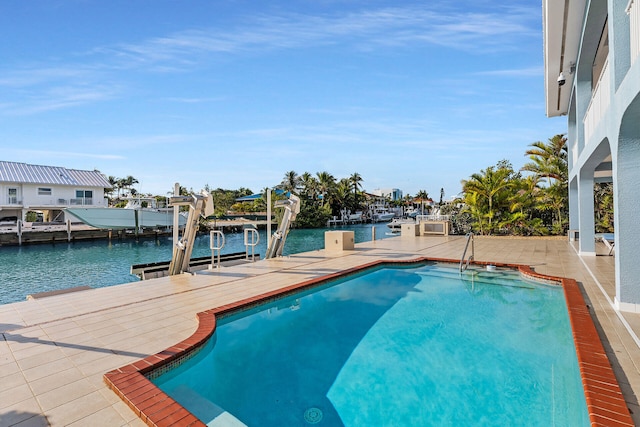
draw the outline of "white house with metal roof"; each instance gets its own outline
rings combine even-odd
[[[107,207],[108,203],[105,198],[105,189],[113,188],[105,177],[98,170],[93,171],[69,169],[63,167],[45,166],[5,161],[0,161],[0,221],[14,221],[19,218],[24,221],[28,211],[43,212],[45,221],[65,221],[63,208],[74,206]]]
[[[568,115],[568,141],[570,228],[579,231],[579,252],[581,256],[595,256],[594,182],[612,182],[614,198],[616,309],[624,311],[640,312],[640,60],[640,0],[543,0],[543,20],[545,73],[546,111],[548,116]]]

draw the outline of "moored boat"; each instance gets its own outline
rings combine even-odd
[[[375,208],[372,214],[372,222],[386,222],[390,221],[395,217],[395,213],[385,208]]]
[[[390,228],[391,232],[394,233],[399,233],[403,224],[414,224],[416,223],[415,219],[408,218],[404,219],[398,218],[394,218],[392,221],[387,224],[387,227]]]
[[[173,208],[157,208],[156,201],[154,198],[130,198],[124,208],[100,208],[74,207],[66,208],[65,211],[77,218],[86,224],[96,228],[105,229],[123,229],[148,228],[156,228],[171,227],[173,224]],[[186,223],[186,218],[180,214],[179,219],[179,226],[184,226]]]
[[[364,218],[363,212],[361,211],[357,211],[354,213],[350,213],[347,218],[347,222],[348,221],[351,223],[358,222],[362,222]]]

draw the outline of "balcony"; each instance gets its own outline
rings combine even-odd
[[[71,198],[73,199],[69,199],[69,205],[74,206],[82,206],[93,205],[93,199],[91,198]]]
[[[19,199],[15,196],[10,196],[6,199],[7,201],[7,205],[12,206],[21,206],[22,204],[22,200]]]
[[[584,139],[586,144],[588,145],[596,129],[609,106],[610,102],[610,70],[608,66],[608,58],[604,65],[598,81],[592,93],[592,97],[583,121],[584,127]]]
[[[640,54],[640,5],[638,0],[630,0],[628,5],[626,11],[629,16],[630,20],[630,47],[631,65],[633,65]]]

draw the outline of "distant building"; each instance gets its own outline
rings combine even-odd
[[[372,194],[376,196],[382,197],[390,200],[393,201],[401,200],[403,197],[402,191],[398,189],[394,188],[386,188],[384,189],[377,189],[373,190]]]
[[[595,257],[594,182],[613,182],[613,197],[615,232],[615,309],[640,313],[640,229],[638,222],[640,197],[640,2],[632,0],[576,0],[543,0],[543,16],[546,110],[548,117],[566,115],[568,126],[567,138],[569,175],[569,227],[578,239],[579,252],[582,257]]]
[[[77,170],[60,167],[35,165],[4,161],[0,161],[0,222],[24,220],[29,211],[39,212],[45,221],[64,221],[64,207],[73,206],[108,207],[105,197],[105,189],[113,188],[106,178],[98,171]]]

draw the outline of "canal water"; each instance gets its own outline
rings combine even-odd
[[[172,253],[172,239],[165,237],[159,239],[112,241],[103,240],[67,243],[61,243],[0,247],[0,304],[24,301],[27,295],[37,293],[81,286],[88,286],[96,288],[138,281],[137,276],[130,274],[130,265],[171,260]],[[290,231],[282,255],[287,255],[321,249],[324,247],[324,232],[331,229],[295,229]],[[376,239],[387,238],[389,229],[385,224],[366,224],[337,228],[341,230],[353,230],[356,243],[370,241],[372,236],[372,227],[376,228]],[[227,233],[222,254],[245,251],[244,233]],[[211,256],[209,235],[201,235],[195,241],[192,257]],[[253,250],[263,258],[267,247],[266,230],[259,230],[259,244]]]

